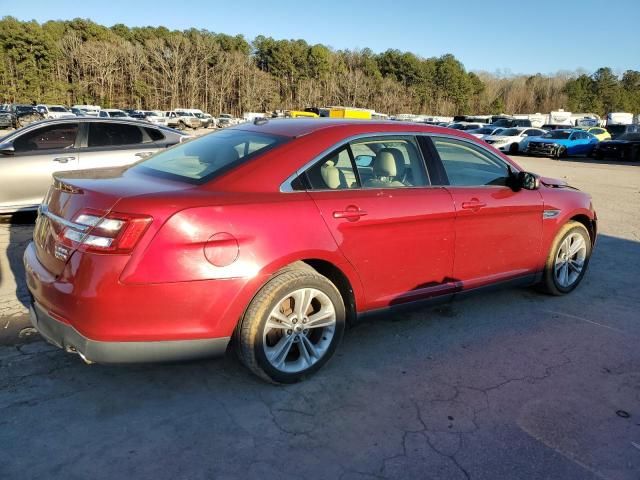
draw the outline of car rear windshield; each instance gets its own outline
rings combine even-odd
[[[547,133],[543,136],[543,138],[550,139],[568,139],[571,133],[571,132],[559,130],[555,130]]]
[[[142,162],[135,165],[133,169],[141,172],[190,183],[203,183],[258,154],[266,151],[286,141],[286,137],[239,130],[224,130],[189,141],[157,154]]]

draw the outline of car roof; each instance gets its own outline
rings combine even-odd
[[[56,119],[47,119],[31,123],[23,128],[30,128],[36,126],[42,126],[50,124],[57,124],[78,122],[83,123],[93,122],[108,123],[131,124],[147,128],[157,128],[170,131],[176,133],[187,136],[187,135],[179,131],[162,125],[158,125],[133,118],[118,118],[96,117],[90,117],[68,117]],[[11,132],[10,134],[20,131],[19,129]]]
[[[450,129],[443,127],[412,122],[372,120],[318,118],[301,118],[283,119],[279,118],[250,122],[246,122],[230,128],[240,130],[247,130],[294,138],[310,134],[322,130],[337,128],[349,128],[354,134],[372,132],[399,132],[416,131],[448,133]]]

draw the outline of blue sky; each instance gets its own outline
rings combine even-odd
[[[34,19],[41,22],[53,19],[89,18],[98,23],[109,26],[119,22],[130,26],[163,25],[172,29],[200,28],[231,34],[242,34],[249,40],[260,34],[277,38],[301,38],[311,43],[323,43],[337,49],[368,47],[377,52],[392,48],[413,52],[424,57],[453,53],[470,70],[510,73],[550,73],[562,70],[583,69],[591,73],[600,66],[611,66],[618,74],[628,69],[640,70],[640,44],[637,33],[640,16],[640,0],[618,0],[614,2],[587,0],[536,0],[530,1],[460,0],[455,1],[401,0],[311,0],[260,0],[175,1],[121,0],[76,1],[58,0],[0,0],[0,15],[11,15],[23,20]]]

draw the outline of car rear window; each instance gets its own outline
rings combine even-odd
[[[266,151],[284,142],[286,137],[265,134],[239,130],[226,130],[207,135],[191,141],[186,142],[155,155],[146,160],[135,165],[133,169],[146,173],[191,183],[203,183],[243,162],[259,153]]]

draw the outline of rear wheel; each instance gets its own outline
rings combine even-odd
[[[589,232],[583,224],[575,221],[570,221],[561,228],[554,241],[546,263],[543,278],[540,286],[546,292],[553,295],[565,295],[575,289],[582,280],[587,268],[591,253],[591,240]]]
[[[342,337],[345,326],[345,307],[341,296],[334,284],[314,270],[305,268],[285,271],[272,279],[263,287],[251,302],[237,330],[238,350],[240,359],[251,371],[262,378],[275,383],[294,383],[319,370],[333,355]]]

